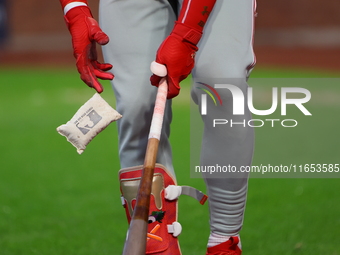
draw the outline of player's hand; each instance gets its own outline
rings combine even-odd
[[[69,30],[72,36],[72,42],[74,51],[74,55],[76,59],[76,65],[81,78],[88,86],[94,88],[99,94],[104,90],[97,78],[108,80],[112,80],[115,76],[109,72],[104,72],[111,69],[113,65],[106,63],[98,63],[97,58],[96,43],[103,45],[107,44],[109,42],[109,38],[100,28],[96,20],[92,16],[90,9],[86,6],[79,6],[68,11],[65,17]]]
[[[168,92],[167,98],[170,99],[178,95],[180,91],[180,82],[186,78],[191,72],[194,66],[195,62],[195,55],[198,49],[196,45],[192,42],[186,39],[183,35],[192,30],[190,28],[182,27],[185,25],[181,24],[180,31],[178,31],[178,25],[176,25],[173,31],[163,42],[159,48],[156,55],[156,62],[160,64],[165,65],[167,70]],[[158,73],[154,73],[150,78],[151,84],[158,87],[161,77]],[[187,29],[189,31],[182,32],[183,29]],[[201,34],[197,35],[200,36]]]

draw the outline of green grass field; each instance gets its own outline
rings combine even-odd
[[[1,68],[0,104],[1,134],[0,150],[1,154],[0,177],[0,255],[104,255],[121,254],[127,227],[124,210],[121,206],[117,174],[119,167],[115,124],[111,125],[93,140],[82,155],[78,155],[75,148],[56,132],[56,127],[68,121],[83,103],[93,95],[93,91],[82,84],[74,68],[63,69],[33,68]],[[244,225],[241,235],[244,255],[286,255],[290,254],[313,255],[340,255],[339,237],[340,233],[340,178],[251,178],[249,182],[249,190]],[[269,163],[273,164],[340,163],[338,137],[340,88],[336,85],[338,74],[317,72],[306,70],[285,70],[260,68],[253,73],[253,78],[320,78],[335,77],[335,82],[330,82],[325,85],[314,84],[309,88],[318,100],[307,107],[314,114],[310,119],[294,113],[301,122],[301,126],[289,129],[264,127],[256,129],[256,143],[254,164]],[[179,99],[174,102],[174,118],[171,137],[174,151],[174,162],[179,183],[193,186],[204,191],[205,187],[202,179],[190,178],[189,165],[189,133],[184,124],[189,124],[188,83],[186,83]],[[180,239],[183,255],[204,255],[209,230],[208,219],[208,205],[202,206],[190,198],[181,197],[179,219],[184,229]],[[102,96],[113,106],[114,97],[105,81],[106,90]]]

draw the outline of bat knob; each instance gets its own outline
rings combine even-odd
[[[151,72],[160,77],[165,77],[167,74],[167,70],[165,66],[154,61],[153,61],[150,66]]]

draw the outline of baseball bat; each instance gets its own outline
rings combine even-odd
[[[146,252],[146,246],[148,223],[150,198],[154,171],[157,155],[163,120],[167,96],[168,86],[165,78],[162,78],[158,88],[151,124],[146,152],[141,180],[139,185],[138,192],[134,209],[126,239],[123,252],[123,255],[144,255]]]

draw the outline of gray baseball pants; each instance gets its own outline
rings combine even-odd
[[[176,16],[167,0],[100,0],[99,21],[102,29],[110,38],[109,44],[103,47],[104,60],[114,65],[115,80],[111,81],[117,102],[116,109],[125,117],[117,122],[119,135],[119,155],[122,168],[143,164],[150,123],[152,115],[156,91],[155,87],[150,85],[150,64],[155,58],[156,52],[159,46],[165,38],[172,30]],[[217,79],[222,82],[235,84],[246,94],[247,85],[246,80],[255,61],[252,45],[255,7],[255,0],[218,0],[205,27],[204,34],[198,46],[199,50],[196,56],[196,65],[192,73],[194,81],[202,79],[206,83],[212,85]],[[201,153],[201,165],[232,165],[237,167],[250,165],[252,160],[254,139],[253,129],[248,127],[228,128],[224,126],[212,128],[211,119],[222,116],[227,119],[240,118],[247,120],[252,118],[250,113],[246,111],[245,115],[235,118],[232,114],[232,94],[227,90],[222,90],[218,91],[223,101],[223,106],[219,107],[208,106],[212,112],[202,118],[205,124]],[[228,173],[222,178],[212,178],[204,176],[209,197],[210,221],[211,231],[223,235],[237,235],[242,226],[248,185],[248,174],[244,173],[235,178],[228,178]],[[157,162],[163,164],[173,173],[171,146],[168,140],[172,116],[171,109],[171,100],[168,100]],[[200,107],[202,91],[192,86],[191,96]]]

